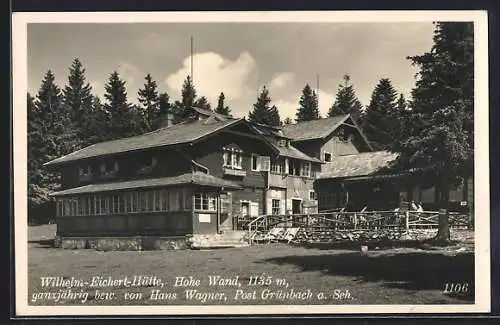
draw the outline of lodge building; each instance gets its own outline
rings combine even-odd
[[[241,228],[241,222],[265,214],[290,214],[311,213],[348,205],[355,210],[367,203],[366,197],[389,202],[403,190],[397,184],[385,182],[372,175],[379,168],[395,157],[390,153],[374,152],[359,128],[349,115],[345,115],[279,127],[273,127],[251,123],[245,119],[228,117],[203,109],[193,108],[194,118],[185,122],[164,127],[146,134],[94,144],[46,163],[46,168],[61,173],[61,189],[51,194],[55,198],[57,233],[61,238],[127,236],[177,236],[225,233]],[[345,201],[346,192],[350,199]]]

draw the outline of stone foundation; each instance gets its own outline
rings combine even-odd
[[[135,237],[63,237],[56,240],[57,246],[64,249],[94,249],[100,251],[133,251],[156,250],[176,250],[188,248],[186,236],[166,237],[148,237],[139,236]]]

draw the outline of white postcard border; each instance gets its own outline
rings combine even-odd
[[[488,24],[486,11],[305,11],[301,12],[83,12],[13,13],[12,18],[13,110],[13,149],[15,253],[16,316],[108,315],[206,315],[225,314],[229,315],[242,314],[300,314],[429,313],[437,314],[450,313],[490,312],[490,242],[489,163],[489,142],[488,49]],[[475,51],[475,217],[475,304],[467,305],[301,305],[191,306],[28,306],[27,219],[27,123],[26,102],[27,80],[27,23],[148,23],[171,22],[229,22],[352,22],[409,22],[432,21],[474,21]]]

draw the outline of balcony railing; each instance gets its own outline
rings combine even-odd
[[[244,177],[246,176],[246,172],[245,170],[229,168],[228,167],[224,167],[224,175],[237,176]]]

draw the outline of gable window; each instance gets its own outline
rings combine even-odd
[[[301,176],[310,177],[311,173],[311,163],[309,162],[302,162],[301,167]]]
[[[327,162],[331,162],[332,158],[332,157],[331,153],[327,152],[324,152],[324,161]]]
[[[281,139],[277,141],[278,146],[282,147],[286,147],[287,145],[287,140],[283,139]]]
[[[238,149],[232,148],[223,148],[224,152],[223,153],[223,166],[225,167],[237,169],[242,169],[242,151]]]

